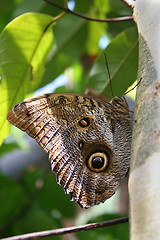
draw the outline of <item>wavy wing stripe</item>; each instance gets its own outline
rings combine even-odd
[[[77,181],[75,182],[74,187],[72,194],[71,201],[74,201],[80,203],[80,201],[79,197],[82,190],[83,184],[83,176],[84,178],[83,173],[83,167],[82,167],[79,172],[78,176],[76,177]]]
[[[60,157],[58,156],[62,156],[62,157],[66,155],[67,154],[67,150],[66,152],[65,148],[60,148],[60,152],[58,149],[55,153],[54,151],[51,158],[50,158],[52,169],[53,172],[54,168],[56,165],[58,161],[56,161],[61,159],[59,159]]]
[[[87,193],[85,189],[82,189],[81,194],[79,198],[79,202],[81,206],[87,209],[88,208],[94,205],[94,202],[92,202],[94,197],[93,195],[92,197],[92,193],[93,192]]]
[[[31,123],[33,124],[29,124],[31,125],[26,129],[26,131],[28,135],[32,135],[39,144],[39,140],[40,142],[41,140],[39,136],[39,132],[40,134],[44,128],[46,133],[46,131],[49,125],[50,120],[49,118],[47,119],[46,117],[44,124],[45,125],[43,125],[40,120],[41,120],[41,118],[42,117],[43,120],[43,117],[45,116],[41,116],[40,118],[39,120],[40,122],[38,123],[37,125],[36,120]]]
[[[61,183],[60,183],[65,190],[66,186],[70,180],[71,181],[74,177],[74,173],[77,171],[77,163],[79,157],[81,157],[77,155],[75,160],[75,156],[73,155],[71,156],[69,156],[68,160],[65,162],[64,163],[60,169],[58,171],[59,176],[60,174],[60,179]],[[68,152],[70,152],[69,150]],[[75,169],[76,171],[74,171]]]
[[[41,126],[41,130],[40,130],[35,138],[37,141],[37,142],[42,140],[48,133],[48,136],[50,132],[50,136],[48,138],[49,140],[53,138],[59,130],[60,127],[57,123],[53,124],[52,124],[50,120],[47,125],[44,127],[46,128],[42,127]]]
[[[54,161],[55,153],[60,151],[57,149],[60,148],[61,148],[62,151],[66,149],[65,148],[63,145],[64,145],[62,138],[61,140],[61,134],[57,131],[59,130],[55,131],[51,139],[50,140],[51,149],[50,147],[49,151],[49,159],[52,161]]]
[[[25,120],[27,116],[25,114],[23,119],[22,116],[24,115],[22,115],[19,117],[14,110],[15,109],[11,109],[8,114],[7,117],[8,120],[14,125],[19,128],[20,128],[22,120],[24,123],[25,121],[23,120]]]
[[[83,167],[78,161],[77,165],[75,165],[75,167],[76,171],[73,171],[65,186],[64,185],[65,192],[68,194],[69,193],[73,194],[75,191],[75,185],[79,176],[79,174],[78,174],[81,170]]]
[[[84,166],[83,165],[81,166],[80,164],[79,169],[76,169],[76,174],[74,171],[73,176],[74,174],[72,181],[69,181],[68,186],[69,189],[71,185],[73,188],[71,200],[77,199],[77,192],[79,192],[79,188],[81,184],[83,181],[83,174],[82,176]]]
[[[65,154],[63,155],[67,154],[68,150],[68,149],[65,148],[63,144],[63,142],[60,137],[60,135],[58,135],[52,139],[51,140],[50,144],[52,144],[50,145],[54,147],[53,148],[49,150],[49,158],[52,166],[56,164],[57,160],[57,156],[59,158],[60,153],[61,154]]]
[[[58,156],[57,154],[56,160],[53,164],[52,162],[52,166],[50,167],[52,167],[52,171],[57,175],[57,172],[60,167],[60,166],[62,163],[62,159],[66,162],[68,160],[68,156],[66,152],[61,152]]]
[[[64,160],[63,163],[59,169],[57,173],[57,181],[62,187],[66,181],[67,176],[66,174],[67,170],[71,171],[71,167],[73,164],[71,160],[66,162]],[[69,159],[69,156],[68,157]]]
[[[76,184],[77,186],[77,190],[76,192],[75,190],[76,194],[74,198],[75,201],[80,203],[81,201],[81,192],[83,192],[84,188],[83,189],[84,182],[85,174],[87,174],[86,169],[84,168],[82,168],[81,173],[79,174],[81,174],[79,179],[78,180]]]
[[[20,104],[23,104],[23,107],[25,104],[25,108],[32,114],[36,112],[45,110],[48,106],[48,103],[46,98],[43,98],[39,99],[35,98],[35,101],[28,102],[30,101],[27,101],[33,99],[31,98],[26,101],[24,101]]]
[[[39,144],[42,143],[44,147],[44,149],[46,152],[50,152],[51,150],[55,145],[55,143],[56,145],[58,141],[57,141],[56,135],[59,129],[56,129],[56,127],[53,131],[53,128],[50,127],[49,129],[46,128],[41,131],[40,136],[41,137],[37,136],[37,141]],[[56,139],[54,139],[55,137]]]
[[[67,169],[65,173],[67,177],[66,180],[63,185],[62,185],[64,189],[67,194],[71,191],[69,190],[73,191],[73,189],[67,190],[68,187],[70,182],[72,181],[74,177],[74,173],[76,172],[77,168],[77,163],[75,160],[74,163],[73,161],[70,167],[70,168]]]
[[[28,121],[23,121],[23,125],[22,123],[21,128],[23,131],[26,131],[27,128],[28,130],[31,126],[32,124],[34,128],[36,126],[35,123],[36,121],[42,117],[43,113],[44,112],[40,113],[37,115],[34,116],[36,117],[31,120],[31,119],[26,120]],[[28,118],[27,115],[26,118]]]
[[[62,145],[63,144],[63,140],[61,138],[61,134],[59,133],[60,131],[60,125],[59,128],[57,126],[57,130],[55,127],[54,131],[51,129],[49,130],[48,135],[51,135],[48,138],[48,142],[47,140],[46,145],[44,149],[45,150],[49,151],[49,158],[51,159],[53,153],[58,150],[58,147],[59,149]]]
[[[58,139],[57,140],[54,145],[53,142],[50,143],[52,147],[49,152],[49,157],[51,161],[51,164],[54,164],[55,167],[56,163],[57,159],[56,159],[59,154],[61,154],[61,152],[64,152],[64,155],[68,153],[69,152],[70,152],[70,156],[66,161],[67,163],[68,159],[70,161],[72,161],[72,163],[74,163],[80,160],[77,159],[81,159],[81,154],[80,156],[77,152],[76,160],[75,157],[74,153],[76,148],[77,148],[77,144],[73,144],[73,139],[71,139],[71,144],[69,144],[69,147],[65,146],[64,145],[64,141],[66,142],[69,139],[62,140],[60,136],[56,138]],[[56,170],[58,171],[57,173],[59,174],[60,169]],[[79,151],[79,147],[77,150]],[[63,167],[62,165],[61,168]],[[55,141],[55,138],[54,139]]]
[[[50,142],[48,143],[49,145],[49,158],[51,161],[51,165],[53,161],[54,161],[53,156],[55,157],[55,152],[58,151],[58,148],[62,148],[62,147],[65,143],[65,147],[63,147],[62,151],[66,149],[68,150],[66,151],[74,152],[71,150],[75,150],[73,149],[77,148],[77,144],[75,142],[77,141],[75,141],[77,138],[77,134],[75,137],[75,132],[71,131],[72,134],[66,138],[63,137],[66,136],[65,132],[63,133],[57,134],[57,136],[54,136],[56,132],[50,137]],[[62,130],[61,125],[58,130],[57,128],[57,132],[62,132]],[[68,148],[66,144],[66,143],[68,143]],[[74,140],[73,138],[74,135]],[[68,140],[70,139],[70,141]],[[76,132],[76,129],[75,130]],[[63,138],[65,139],[62,139]],[[68,142],[69,141],[69,144]]]
[[[95,189],[96,183],[96,179],[97,181],[96,177],[94,180],[94,178],[90,180],[90,177],[89,179],[88,174],[85,174],[84,177],[84,184],[85,188],[83,188],[82,192],[81,190],[81,195],[79,197],[81,205],[83,205],[85,203],[84,207],[87,208],[90,206],[95,205],[96,203],[96,187]],[[87,186],[90,185],[91,187]],[[86,184],[87,183],[89,184]]]

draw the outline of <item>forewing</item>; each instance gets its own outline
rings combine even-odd
[[[119,170],[119,159],[115,159],[113,149],[114,149],[112,121],[114,117],[111,113],[111,104],[106,102],[82,95],[72,94],[46,94],[41,96],[27,99],[14,106],[9,112],[7,117],[10,122],[36,140],[41,147],[49,154],[52,170],[57,176],[57,181],[64,189],[67,194],[71,193],[72,200],[77,202],[83,207],[87,208],[104,201],[113,195],[116,189],[119,185],[122,178],[121,170]],[[96,172],[89,168],[87,161],[93,154],[101,152],[107,155],[109,165],[104,171]]]

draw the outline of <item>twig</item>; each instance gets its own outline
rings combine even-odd
[[[133,20],[133,16],[120,17],[116,18],[110,18],[104,19],[92,18],[79,13],[71,10],[67,8],[61,6],[57,4],[52,2],[49,0],[44,0],[44,1],[53,6],[62,10],[66,12],[82,18],[87,20],[101,22],[113,22],[126,21]]]
[[[86,230],[86,231],[88,230],[100,228],[104,227],[118,224],[128,222],[128,217],[123,217],[125,218],[116,219],[108,221],[97,223],[93,223],[80,226],[70,227],[58,229],[52,230],[43,231],[39,232],[32,233],[20,235],[6,238],[2,238],[1,240],[22,240],[37,239],[46,237],[59,235],[71,233],[78,232]]]
[[[114,93],[112,87],[111,78],[110,74],[109,67],[106,54],[104,53],[106,64],[109,78],[109,82],[112,95],[112,97],[114,97]]]

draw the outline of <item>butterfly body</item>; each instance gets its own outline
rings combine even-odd
[[[42,148],[49,154],[52,170],[57,176],[57,181],[64,189],[67,194],[71,193],[72,200],[79,203],[83,207],[87,208],[104,201],[113,195],[128,171],[130,162],[131,132],[129,122],[129,117],[128,110],[121,98],[117,97],[113,98],[112,101],[104,101],[100,99],[78,94],[46,94],[41,96],[28,99],[21,102],[13,107],[9,112],[7,118],[15,126],[28,133],[28,135],[35,139]]]

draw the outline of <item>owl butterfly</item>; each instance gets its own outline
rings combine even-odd
[[[37,97],[33,97],[16,104],[9,112],[7,117],[10,123],[24,131],[30,136],[35,139],[38,143],[49,155],[52,170],[57,176],[57,182],[63,187],[66,194],[71,193],[71,200],[75,201],[85,208],[101,203],[112,196],[124,178],[128,170],[130,162],[131,136],[131,132],[129,122],[129,109],[120,97],[115,97],[110,101],[106,101],[85,95],[75,94],[60,94],[45,94]]]

